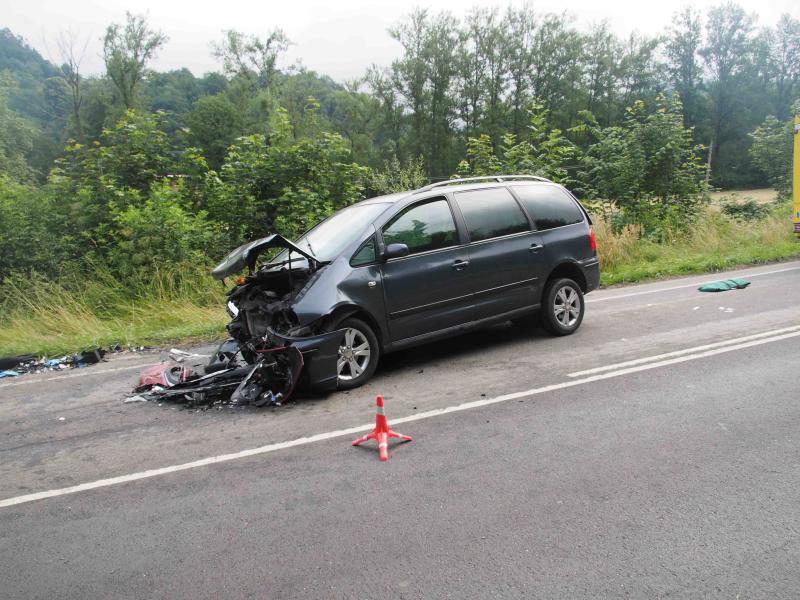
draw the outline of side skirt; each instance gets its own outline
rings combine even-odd
[[[428,333],[396,341],[386,345],[383,352],[391,352],[462,334],[491,325],[529,314],[535,312],[540,308],[540,304],[537,304],[510,311],[479,320],[473,321]]]

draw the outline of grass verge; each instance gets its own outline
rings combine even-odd
[[[65,274],[56,282],[39,277],[23,278],[17,277],[5,281],[0,288],[0,356],[31,353],[39,355],[54,356],[94,347],[145,345],[157,345],[189,338],[210,339],[220,338],[229,319],[224,308],[224,292],[220,284],[209,277],[208,270],[192,267],[157,270],[142,277],[132,285],[123,284],[106,270],[96,269],[89,275]]]
[[[0,356],[31,353],[51,357],[99,346],[159,345],[191,339],[208,340],[222,337],[228,317],[224,308],[224,289],[210,277],[206,266],[191,266],[151,271],[125,285],[106,269],[98,266],[89,274],[65,273],[56,281],[35,277],[13,277],[0,284]],[[792,235],[787,206],[778,206],[765,218],[755,221],[738,221],[729,219],[712,206],[705,211],[692,231],[661,244],[641,238],[639,229],[631,226],[616,234],[603,218],[595,218],[603,285],[607,285],[729,269],[736,266],[770,262],[800,256],[800,243]]]
[[[630,226],[615,234],[603,218],[595,218],[595,229],[601,263],[602,285],[639,282],[645,280],[718,271],[740,266],[784,260],[800,256],[800,244],[792,232],[788,206],[780,205],[771,210],[767,217],[752,221],[739,221],[728,218],[712,207],[706,209],[690,232],[676,236],[665,244],[642,239],[638,227]]]

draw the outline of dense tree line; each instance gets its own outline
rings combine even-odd
[[[702,15],[688,7],[677,14],[662,36],[618,38],[604,22],[581,32],[568,14],[539,14],[530,8],[474,9],[463,19],[416,9],[388,32],[401,45],[402,55],[390,65],[371,67],[360,80],[339,83],[300,66],[284,67],[281,60],[290,42],[279,28],[257,38],[228,30],[213,47],[222,69],[199,77],[185,69],[159,73],[148,67],[169,38],[138,15],[109,26],[103,38],[104,76],[87,76],[80,70],[86,41],[67,31],[54,41],[61,67],[46,60],[7,30],[0,32],[0,273],[33,269],[53,272],[72,261],[104,261],[130,274],[159,260],[177,261],[219,254],[232,245],[276,229],[292,236],[336,209],[369,194],[405,189],[450,176],[510,172],[541,174],[568,184],[583,196],[613,202],[617,219],[637,222],[656,237],[661,228],[686,226],[702,200],[708,183],[719,187],[772,184],[785,191],[789,164],[783,165],[789,133],[786,125],[800,91],[800,22],[785,14],[775,25],[760,26],[738,4],[721,4]]]

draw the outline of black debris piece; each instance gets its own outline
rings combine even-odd
[[[20,355],[22,356],[4,357],[0,357],[0,371],[3,371],[13,369],[19,365],[28,362],[35,360],[35,357],[32,355]]]

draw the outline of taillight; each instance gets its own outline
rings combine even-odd
[[[597,248],[596,240],[595,235],[593,228],[590,227],[589,235],[590,249],[594,252],[596,252]]]

